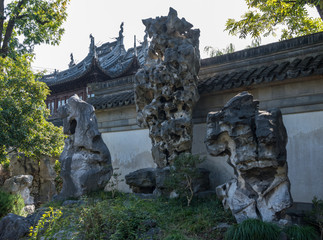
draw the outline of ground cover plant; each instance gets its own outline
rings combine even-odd
[[[37,237],[41,238],[42,236],[46,239],[55,239],[58,237],[65,239],[111,239],[115,240],[128,239],[144,239],[148,236],[154,236],[154,239],[222,239],[224,233],[214,227],[223,222],[231,224],[235,221],[230,212],[223,209],[221,202],[213,196],[209,198],[201,199],[194,197],[189,208],[186,204],[186,198],[176,199],[167,199],[163,198],[151,199],[144,199],[132,194],[115,193],[113,198],[112,193],[98,192],[97,193],[72,201],[74,204],[62,206],[62,202],[53,202],[46,206],[53,207],[54,211],[62,212],[62,215],[52,220],[47,220],[51,223],[51,228],[43,229],[37,233]],[[33,228],[37,229],[37,223]]]
[[[289,240],[316,240],[320,237],[313,227],[294,225],[282,228],[275,224],[261,221],[256,219],[249,219],[239,224],[235,224],[235,220],[230,211],[224,210],[221,202],[213,195],[203,198],[193,197],[191,205],[187,207],[187,201],[185,197],[176,199],[158,198],[144,198],[138,195],[115,192],[107,192],[99,191],[77,199],[70,199],[66,201],[53,201],[42,206],[36,213],[40,216],[40,220],[30,227],[29,235],[23,239],[72,239],[76,240],[89,239],[133,240],[137,239],[184,240],[240,240],[246,239],[251,240],[255,239],[268,240],[284,239]]]
[[[23,212],[22,211],[25,206],[23,198],[22,199],[21,195],[17,195],[8,193],[0,189],[0,219],[5,216],[9,213],[13,213],[19,215]]]

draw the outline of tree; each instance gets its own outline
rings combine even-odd
[[[37,80],[40,76],[35,75],[31,70],[30,64],[32,56],[28,55],[18,56],[14,60],[8,57],[4,58],[0,57],[0,130],[0,162],[6,159],[10,152],[24,153],[27,156],[35,158],[42,156],[54,156],[60,153],[64,144],[64,137],[62,130],[46,120],[49,114],[49,112],[44,101],[49,93],[49,90],[46,84]]]
[[[13,57],[26,53],[32,53],[34,45],[43,43],[55,45],[58,44],[64,31],[62,24],[66,19],[67,15],[66,11],[67,5],[70,0],[11,0],[5,7],[4,0],[0,0],[0,56],[5,57],[9,54]]]
[[[270,35],[276,36],[280,26],[282,33],[279,40],[289,39],[294,37],[301,36],[323,31],[323,1],[319,0],[245,0],[250,10],[243,15],[241,20],[237,21],[234,19],[228,19],[226,23],[226,29],[232,35],[237,35],[241,38],[245,38],[249,35],[254,39],[258,39],[262,36],[266,37]],[[314,18],[310,17],[306,9],[306,6],[316,8],[321,18]]]
[[[60,153],[64,144],[64,136],[61,129],[46,121],[49,112],[44,101],[49,93],[49,90],[46,84],[39,81],[40,75],[32,72],[31,67],[31,63],[33,59],[33,49],[35,45],[45,43],[54,45],[58,44],[64,31],[62,24],[66,19],[67,15],[66,10],[67,5],[70,0],[11,0],[5,5],[4,0],[0,0],[0,109],[0,163],[8,159],[8,154],[12,152],[25,154],[26,156],[38,159],[42,156],[54,156]]]
[[[235,47],[231,42],[227,47],[221,50],[219,49],[215,49],[214,47],[210,46],[205,46],[204,51],[207,54],[211,57],[224,55],[225,54],[233,53],[235,51]]]

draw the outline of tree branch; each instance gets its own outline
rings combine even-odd
[[[13,12],[13,14],[10,18],[7,26],[5,35],[3,41],[2,47],[0,51],[0,55],[5,58],[8,54],[9,46],[9,42],[12,36],[12,35],[16,20],[19,16],[24,6],[27,2],[29,0],[22,0],[20,1],[19,1],[16,7]]]

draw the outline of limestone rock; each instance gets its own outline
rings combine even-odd
[[[152,141],[152,152],[153,158],[158,167],[162,168],[171,164],[175,157],[181,153],[191,151],[192,143],[192,110],[199,97],[197,86],[200,65],[199,42],[199,30],[191,29],[192,25],[183,18],[179,19],[175,10],[170,7],[169,16],[143,20],[147,32],[151,40],[145,65],[138,71],[135,77],[135,97],[137,112],[137,118],[139,126],[148,126],[150,137]]]
[[[169,191],[166,187],[166,179],[169,178],[170,170],[169,166],[164,168],[146,168],[142,169],[132,172],[125,176],[126,182],[135,193],[142,193],[146,194],[148,193],[152,193],[159,196],[159,195],[170,196],[170,194],[176,194]],[[194,193],[196,193],[208,190],[210,186],[209,177],[210,172],[207,170],[199,167],[199,177],[194,181],[193,185],[193,189]]]
[[[33,176],[29,175],[18,175],[20,176],[15,176],[6,180],[3,186],[3,189],[8,192],[12,194],[20,194],[24,200],[25,205],[30,205],[34,204],[34,200],[32,196],[30,196],[30,192],[29,188],[31,187],[33,180]]]
[[[0,185],[1,187],[4,183],[6,179],[10,178],[10,174],[9,169],[4,167],[4,166],[0,164]]]
[[[228,163],[233,167],[235,171],[236,178],[222,185],[217,188],[217,195],[222,199],[225,207],[230,208],[238,223],[248,218],[258,218],[264,221],[278,221],[283,213],[284,210],[292,205],[292,200],[290,192],[290,183],[287,174],[286,149],[287,139],[287,134],[282,120],[282,116],[280,110],[276,109],[268,111],[260,111],[258,108],[258,102],[253,100],[253,96],[247,92],[243,92],[230,100],[221,111],[208,113],[207,122],[207,134],[205,142],[209,153],[214,156],[229,155]]]
[[[156,169],[152,168],[147,168],[143,169],[140,169],[136,171],[130,173],[125,176],[126,182],[126,183],[132,187],[133,192],[138,193],[152,193],[156,186]]]
[[[35,203],[38,205],[47,202],[51,200],[53,196],[57,194],[55,184],[56,172],[54,171],[54,167],[56,159],[44,156],[40,160],[36,160],[28,158],[22,154],[19,155],[15,154],[10,154],[10,165],[9,167],[11,176],[22,175],[33,175],[33,182],[31,188],[31,194],[34,198]]]
[[[41,211],[37,213],[35,213],[26,217],[19,216],[11,213],[4,217],[0,220],[0,240],[11,240],[20,239],[24,237],[26,237],[29,232],[29,228],[39,221],[44,212],[45,211]]]
[[[28,221],[27,221],[25,217],[19,216],[11,213],[1,219],[0,224],[0,240],[20,239],[22,237],[28,234],[30,226],[33,225]]]
[[[58,109],[59,114],[63,121],[64,133],[70,136],[65,141],[65,146],[59,160],[61,164],[61,172],[60,174],[63,180],[63,185],[62,190],[58,196],[58,199],[64,199],[70,197],[78,197],[87,193],[101,189],[103,189],[110,179],[112,172],[111,158],[109,150],[103,141],[100,133],[98,130],[97,122],[93,106],[83,101],[77,95],[76,94],[69,99],[67,104]]]

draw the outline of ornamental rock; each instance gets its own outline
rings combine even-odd
[[[64,199],[70,197],[78,197],[87,193],[101,189],[104,189],[112,174],[112,169],[110,152],[103,141],[100,133],[98,130],[97,122],[93,106],[83,101],[76,95],[74,95],[69,99],[67,104],[58,109],[58,113],[63,120],[64,134],[70,135],[65,141],[65,146],[59,160],[61,164],[61,172],[60,174],[63,180],[63,185],[62,190],[57,197],[59,199]]]
[[[258,110],[258,102],[253,100],[253,96],[247,92],[243,92],[230,100],[220,112],[209,112],[207,119],[207,128],[206,145],[209,153],[214,156],[229,155],[228,162],[234,169],[236,178],[222,185],[217,187],[217,194],[222,200],[224,206],[230,208],[238,223],[248,218],[256,218],[266,221],[277,221],[283,216],[284,210],[292,205],[292,200],[290,192],[290,183],[287,174],[286,149],[287,139],[287,134],[282,119],[282,115],[280,110],[276,109],[268,111],[262,111]]]
[[[179,19],[175,10],[170,7],[169,16],[143,20],[143,23],[146,27],[146,31],[151,39],[146,62],[143,68],[138,71],[135,77],[135,97],[137,112],[137,119],[140,126],[148,126],[150,137],[152,141],[152,152],[153,158],[158,167],[162,168],[171,164],[175,157],[181,153],[191,151],[192,143],[192,112],[194,105],[198,100],[199,96],[197,88],[198,74],[200,66],[199,39],[200,30],[196,29],[192,29],[193,26],[183,18]]]

